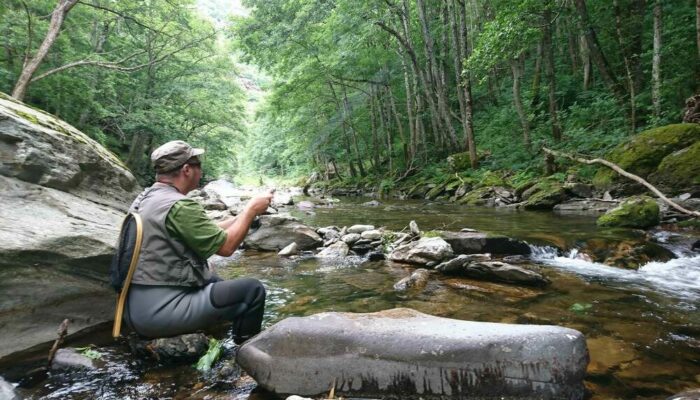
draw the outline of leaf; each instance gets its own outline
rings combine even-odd
[[[93,349],[91,344],[91,346],[76,348],[74,349],[77,351],[82,355],[89,358],[94,360],[98,360],[102,359],[103,354]]]
[[[220,357],[222,350],[222,344],[219,340],[212,338],[209,342],[209,348],[206,354],[203,355],[198,361],[195,367],[199,371],[203,373],[208,372],[215,361]]]
[[[582,313],[591,308],[592,308],[593,305],[589,303],[574,303],[573,305],[569,307],[570,311],[578,313]]]

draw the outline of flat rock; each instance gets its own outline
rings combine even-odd
[[[303,224],[295,218],[285,215],[280,214],[276,215],[264,215],[260,217],[261,225],[257,230],[251,233],[246,237],[245,242],[246,246],[253,249],[272,251],[278,251],[287,246],[293,242],[297,243],[299,250],[309,250],[314,249],[322,244],[322,238],[311,228]]]
[[[347,256],[349,251],[349,247],[346,243],[342,241],[338,241],[329,246],[330,247],[325,248],[316,255],[317,257],[326,258],[339,258]]]
[[[433,237],[429,238],[422,238],[417,241],[408,243],[401,245],[392,251],[388,258],[392,261],[402,262],[414,264],[425,265],[432,262],[438,263],[452,256],[453,252],[449,244],[444,240],[438,237]]]
[[[361,233],[361,238],[364,239],[374,240],[381,239],[382,237],[382,232],[379,230],[369,230]]]
[[[283,256],[287,257],[289,256],[296,255],[298,252],[298,245],[294,242],[293,242],[281,250],[278,254],[279,256]]]
[[[455,271],[459,271],[466,265],[471,262],[476,261],[490,261],[491,259],[490,254],[460,254],[455,258],[441,263],[434,267],[436,270],[443,273],[450,274]]]
[[[371,230],[373,230],[376,228],[372,225],[353,225],[347,229],[347,233],[357,233],[361,234],[363,232]]]
[[[575,200],[571,200],[555,205],[553,209],[556,212],[563,214],[591,214],[598,215],[606,212],[614,208],[618,205],[618,202],[612,201],[606,201],[595,199],[577,199]]]
[[[349,245],[352,245],[361,239],[361,235],[356,233],[350,233],[341,237],[341,240]]]
[[[461,232],[439,231],[439,235],[452,247],[453,251],[457,254],[489,253],[497,255],[530,255],[531,249],[527,243],[504,236],[491,235],[481,232]]]
[[[194,333],[164,338],[160,338],[149,340],[141,340],[130,336],[129,344],[132,350],[136,354],[152,358],[161,362],[166,362],[170,363],[179,362],[187,362],[196,360],[206,353],[209,347],[209,340],[206,335],[199,333]]]
[[[472,262],[459,268],[450,269],[450,274],[468,277],[481,280],[519,284],[530,286],[546,286],[551,282],[542,275],[536,272],[521,267],[497,261],[484,261],[482,262]]]
[[[369,314],[325,313],[304,317],[286,318],[242,345],[236,360],[263,388],[280,395],[295,394],[309,396],[325,395],[334,383],[336,396],[381,398],[422,399],[463,399],[467,393],[474,398],[582,399],[584,394],[583,382],[588,358],[585,340],[580,332],[567,328],[551,326],[517,325],[462,321],[431,316],[409,309],[395,309]]]

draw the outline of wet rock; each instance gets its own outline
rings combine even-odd
[[[646,196],[636,196],[623,201],[619,206],[609,211],[597,220],[598,226],[638,228],[646,228],[654,226],[658,224],[660,219],[659,207],[656,201]]]
[[[555,180],[546,178],[541,180],[523,193],[522,198],[526,201],[522,204],[522,208],[528,210],[551,210],[556,205],[566,200],[568,196],[567,192],[562,183]]]
[[[356,244],[352,246],[352,251],[359,255],[362,255],[374,250],[374,247],[369,244]]]
[[[373,262],[376,261],[381,261],[386,259],[386,255],[384,253],[380,252],[373,252],[369,254],[368,255],[368,260]]]
[[[588,374],[595,375],[601,375],[605,374],[610,370],[619,367],[621,363],[629,362],[639,357],[629,343],[609,337],[587,338],[587,344],[590,352],[591,360],[587,369]]]
[[[395,309],[370,314],[324,313],[302,318],[287,318],[261,333],[241,347],[237,359],[240,365],[264,388],[277,394],[295,393],[306,396],[326,395],[335,381],[335,395],[345,397],[384,398],[390,396],[403,399],[460,397],[462,392],[481,398],[583,398],[583,380],[588,357],[584,338],[580,332],[562,327],[499,324],[463,321],[430,316],[410,309]]]
[[[325,240],[323,243],[323,247],[328,247],[337,242],[338,242],[339,239],[337,238],[330,238],[332,239]]]
[[[405,233],[397,233],[396,235],[396,239],[392,243],[391,247],[397,247],[402,244],[407,243],[415,238],[410,235]]]
[[[691,250],[696,252],[700,252],[700,240],[696,240],[691,246]]]
[[[173,363],[178,362],[187,362],[196,360],[207,352],[209,345],[209,340],[206,335],[199,333],[195,333],[165,338],[160,338],[149,340],[142,340],[137,338],[131,337],[128,343],[135,354],[152,358],[161,362]]]
[[[294,205],[294,203],[293,199],[291,195],[286,193],[282,193],[276,192],[272,200],[272,204],[276,206],[285,206]]]
[[[502,262],[493,261],[487,262],[472,262],[459,268],[451,270],[449,274],[464,276],[476,279],[525,285],[530,286],[546,286],[551,282],[542,275],[536,272]]]
[[[315,256],[325,258],[339,258],[347,256],[349,251],[349,247],[346,243],[342,241],[337,241],[339,242],[334,243],[330,246],[324,249]]]
[[[302,397],[296,395],[292,395],[292,396],[287,397],[286,400],[313,400],[312,398]]]
[[[293,242],[297,243],[299,250],[307,250],[314,249],[322,244],[322,239],[313,229],[303,224],[296,219],[285,215],[264,215],[260,217],[261,226],[257,230],[249,234],[245,239],[245,243],[248,248],[260,250],[278,251]]]
[[[542,295],[541,291],[532,288],[520,286],[475,280],[464,278],[452,278],[444,280],[445,285],[453,289],[458,290],[468,297],[476,299],[480,301],[494,301],[513,304],[534,299]]]
[[[382,204],[378,201],[374,200],[368,202],[362,203],[362,206],[371,207],[376,207],[381,205]]]
[[[340,237],[340,229],[334,226],[330,226],[328,227],[319,228],[315,231],[326,240]]]
[[[361,239],[361,235],[356,233],[350,233],[341,237],[341,240],[351,246]]]
[[[7,400],[19,400],[20,398],[16,393],[13,385],[4,380],[1,376],[0,379],[0,399]]]
[[[288,257],[289,256],[296,255],[298,252],[298,248],[297,243],[293,242],[281,250],[278,254],[280,256]]]
[[[79,369],[94,370],[98,368],[102,363],[95,359],[86,356],[80,353],[76,349],[70,348],[62,348],[57,350],[55,357],[51,365],[51,369],[62,370]]]
[[[450,274],[456,271],[460,271],[463,267],[473,261],[490,261],[491,259],[490,254],[469,254],[471,255],[460,254],[455,258],[441,263],[434,267],[436,271],[443,273]]]
[[[394,249],[389,256],[389,259],[393,261],[424,265],[430,262],[440,262],[452,256],[453,252],[451,246],[444,240],[438,237],[422,238],[417,241],[404,244]]]
[[[480,232],[461,232],[439,231],[439,235],[452,246],[455,253],[460,254],[488,253],[498,255],[529,255],[531,251],[527,243],[503,236],[491,235]]]
[[[618,205],[618,203],[613,201],[605,201],[593,199],[586,199],[582,200],[570,200],[554,206],[553,210],[559,213],[565,214],[572,213],[595,214],[605,213]]]
[[[661,245],[651,242],[622,241],[618,243],[613,247],[608,244],[605,248],[605,255],[603,263],[609,265],[632,269],[636,269],[652,261],[660,261],[664,262],[675,258],[675,254]]]
[[[409,223],[409,229],[411,234],[415,236],[420,236],[420,230],[417,224],[414,220],[411,220]]]
[[[309,201],[302,201],[298,203],[297,204],[297,208],[301,210],[310,210],[315,208],[316,206],[313,202]]]
[[[411,275],[404,278],[399,281],[393,286],[394,290],[399,291],[405,291],[409,289],[419,289],[424,288],[427,283],[429,279],[429,271],[420,267],[419,269],[415,270]]]
[[[510,256],[502,257],[502,261],[506,263],[515,264],[520,264],[525,263],[529,261],[528,258],[527,258],[522,255],[514,255]]]
[[[372,240],[370,239],[360,239],[354,243],[353,247],[356,246],[370,245],[372,242]]]
[[[685,391],[681,393],[679,393],[667,398],[666,400],[696,400],[700,399],[700,389],[693,389],[691,390]]]
[[[349,233],[356,233],[360,234],[363,232],[373,230],[376,228],[372,225],[354,225],[350,227],[349,227],[347,231]]]
[[[382,237],[382,232],[379,230],[368,230],[361,233],[361,238],[363,239],[374,240],[381,239]]]

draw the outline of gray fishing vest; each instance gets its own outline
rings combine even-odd
[[[169,211],[176,202],[187,197],[173,187],[162,183],[156,183],[140,194],[131,205],[130,212],[136,212],[141,216],[143,223],[143,236],[141,250],[137,266],[132,279],[132,284],[199,287],[204,286],[212,277],[206,260],[201,259],[198,255],[179,240],[171,236],[166,229],[165,221]]]

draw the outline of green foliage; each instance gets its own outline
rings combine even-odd
[[[195,366],[198,371],[202,373],[208,372],[221,355],[223,346],[222,342],[216,339],[211,338],[209,342],[209,347],[207,351],[198,361]]]
[[[79,352],[82,355],[88,358],[95,360],[101,360],[103,356],[103,354],[95,350],[93,345],[77,348],[74,349]]]
[[[578,314],[582,314],[586,312],[591,309],[592,309],[593,305],[590,303],[575,303],[569,307],[569,310],[573,312]]]

